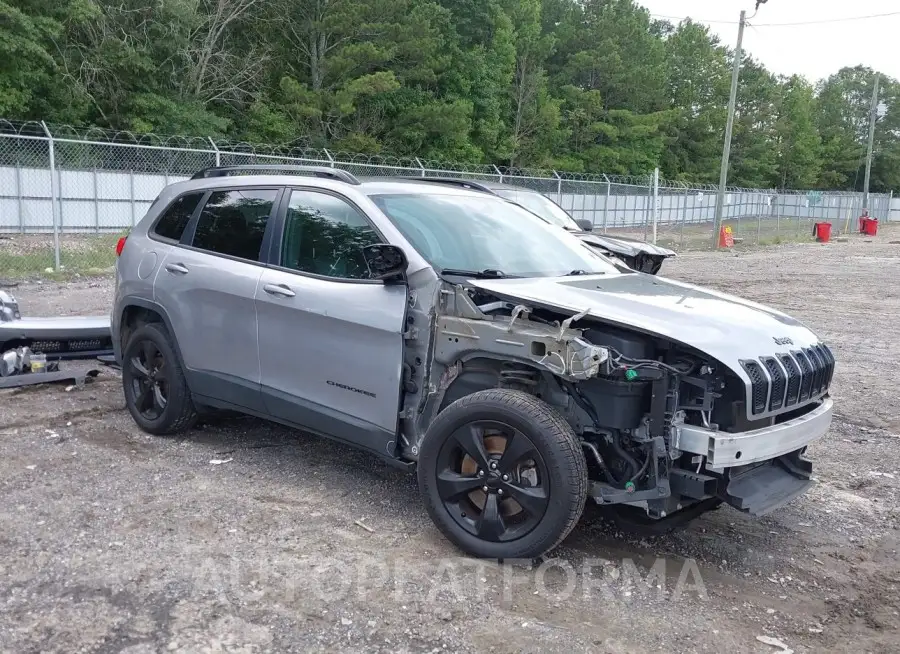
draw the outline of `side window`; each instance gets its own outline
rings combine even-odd
[[[157,235],[161,237],[179,241],[186,226],[203,196],[203,193],[192,193],[180,197],[167,208],[157,223],[153,231]]]
[[[362,247],[382,242],[372,226],[359,211],[342,199],[327,194],[311,191],[293,190],[290,197],[283,240],[281,262],[284,267],[304,272],[347,279],[368,279],[370,275],[362,253]]]
[[[198,248],[254,261],[259,260],[264,231],[278,191],[266,189],[245,189],[243,190],[218,191],[211,194],[199,217],[192,245]]]

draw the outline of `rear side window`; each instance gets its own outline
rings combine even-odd
[[[163,214],[156,224],[153,232],[158,236],[176,241],[180,240],[186,226],[203,196],[203,193],[194,193],[182,196],[173,202]]]
[[[194,247],[218,253],[255,261],[259,259],[263,237],[278,191],[266,189],[243,189],[245,190],[218,191],[211,194],[200,215],[192,243]]]

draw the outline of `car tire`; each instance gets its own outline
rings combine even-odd
[[[495,559],[532,559],[542,556],[561,543],[579,521],[587,495],[588,481],[586,461],[573,429],[558,412],[545,402],[524,392],[504,389],[489,389],[460,398],[439,413],[424,437],[418,460],[418,482],[429,515],[443,534],[459,548],[476,557]]]
[[[150,323],[137,328],[130,336],[123,350],[122,363],[123,388],[127,407],[137,425],[143,430],[154,435],[173,435],[189,429],[196,421],[198,416],[179,360],[165,327],[159,323]]]

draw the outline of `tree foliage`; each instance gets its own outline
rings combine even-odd
[[[0,0],[0,117],[279,143],[300,141],[319,147],[521,167],[536,166],[575,171],[644,174],[659,166],[666,177],[695,182],[716,182],[727,108],[733,52],[702,25],[687,20],[677,25],[655,19],[634,0]],[[736,109],[730,183],[766,187],[861,188],[873,70],[848,67],[815,84],[799,76],[777,78],[749,56],[744,57]],[[883,75],[881,99],[889,108],[877,131],[871,188],[877,191],[900,187],[900,84]]]

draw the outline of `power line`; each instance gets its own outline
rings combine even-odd
[[[900,12],[890,12],[888,13],[831,19],[798,22],[782,23],[770,23],[754,24],[755,27],[781,27],[802,26],[846,22],[888,17],[896,16],[900,16]],[[688,16],[684,17],[650,14],[654,18],[682,21],[683,20],[691,20],[698,23],[719,24],[738,24],[737,21],[713,20],[707,20],[699,19]]]
[[[826,19],[822,20],[787,23],[780,23],[758,24],[755,26],[762,27],[800,26],[833,23],[847,22],[886,17],[896,16],[900,15],[900,11],[880,14],[842,18],[836,19]]]

